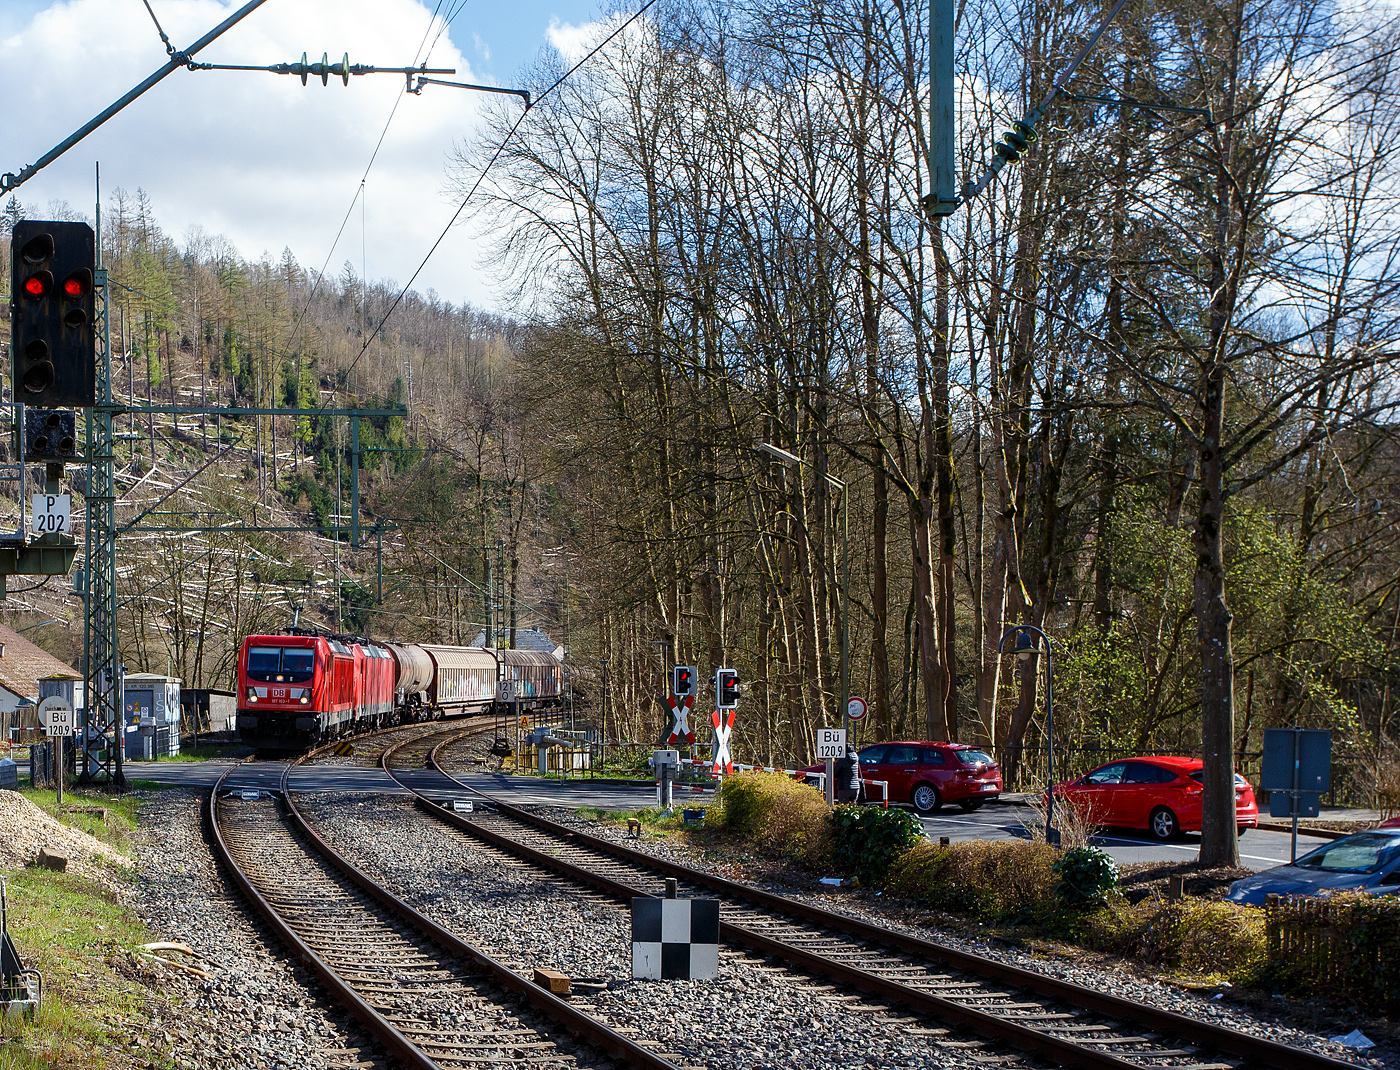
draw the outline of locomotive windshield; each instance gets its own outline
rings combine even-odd
[[[313,677],[315,653],[311,648],[291,648],[251,647],[248,651],[246,669],[249,678],[267,682],[289,682],[310,681]]]

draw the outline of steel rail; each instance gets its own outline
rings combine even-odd
[[[844,933],[852,938],[918,956],[999,983],[1025,990],[1140,1027],[1159,1031],[1204,1047],[1240,1057],[1274,1070],[1355,1070],[1355,1064],[1125,999],[1009,964],[992,961],[921,938],[909,936],[857,919],[645,854],[558,823],[495,798],[455,778],[439,763],[440,752],[455,740],[447,740],[431,749],[429,766],[461,788],[485,798],[503,815],[574,843],[715,892]],[[1142,1068],[1138,1064],[1053,1038],[1024,1026],[1014,1029],[1026,1041],[1054,1040],[1058,1058],[1072,1053],[1078,1064]],[[427,811],[438,819],[476,835],[488,831],[430,802],[420,792],[402,785],[425,802]],[[1010,1038],[1012,1022],[988,1014],[999,1036]],[[568,864],[553,856],[537,853],[541,864],[557,870]],[[396,744],[381,753],[381,764],[388,773],[387,760],[400,747]],[[764,942],[771,939],[742,929],[743,935]],[[516,850],[524,846],[501,836]],[[1112,1063],[1096,1061],[1099,1056],[1116,1060]],[[1037,1043],[1033,1050],[1052,1054]],[[875,982],[884,980],[856,971]],[[900,985],[910,993],[924,994]]]
[[[356,992],[298,935],[254,885],[238,865],[222,835],[219,820],[219,794],[226,779],[244,762],[224,772],[211,791],[206,805],[206,815],[217,858],[244,896],[303,964],[309,967],[330,991],[336,1000],[360,1021],[383,1046],[414,1070],[441,1070],[437,1063],[426,1055]]]
[[[840,962],[720,919],[720,936],[725,940],[794,964],[812,974],[824,976],[877,996],[890,999],[991,1040],[1009,1042],[1021,1050],[1047,1057],[1062,1065],[1107,1070],[1143,1070],[1142,1064],[1050,1035],[1000,1015],[985,1012]],[[652,894],[612,880],[484,828],[438,806],[420,792],[394,777],[399,784],[416,796],[417,804],[434,817],[534,864],[592,886],[624,901]],[[386,749],[381,755],[381,767],[392,777],[389,760],[409,740]],[[429,759],[434,769],[457,784],[461,783],[442,771],[436,760],[438,750],[456,740],[447,740],[431,750]],[[492,805],[503,809],[508,805],[491,798]],[[688,881],[691,870],[679,866]]]
[[[480,968],[497,984],[523,997],[524,1001],[589,1045],[623,1061],[626,1065],[654,1070],[681,1070],[676,1064],[653,1053],[524,977],[421,913],[370,877],[323,840],[309,824],[294,803],[289,785],[290,771],[309,755],[304,755],[289,763],[283,772],[281,792],[294,828],[307,838],[318,853],[349,881],[387,909],[390,914],[409,923],[427,938]],[[423,738],[416,737],[394,743],[385,753],[389,753]],[[471,728],[457,737],[471,733]]]

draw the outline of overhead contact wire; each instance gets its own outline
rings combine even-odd
[[[514,122],[491,156],[447,223],[409,279],[379,321],[374,331],[364,342],[360,351],[346,370],[347,375],[354,369],[382,330],[388,319],[409,292],[414,282],[452,228],[485,179],[488,173],[504,152],[527,116],[530,108],[551,95],[566,81],[589,62],[615,38],[646,12],[658,0],[648,0],[623,23],[611,32],[588,53],[535,98]],[[329,402],[322,402],[323,410]]]

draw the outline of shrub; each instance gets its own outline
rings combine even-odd
[[[831,855],[833,864],[840,872],[854,873],[863,886],[877,887],[884,883],[892,864],[903,854],[923,839],[923,827],[917,817],[902,810],[850,805],[841,805],[831,811],[832,841]]]
[[[1265,962],[1266,938],[1263,911],[1223,901],[1191,899],[1169,901],[1153,898],[1133,906],[1109,907],[1083,920],[1080,935],[1086,946],[1137,958],[1148,963],[1195,974],[1222,975],[1236,982],[1249,982],[1257,977]]]
[[[923,843],[902,855],[889,870],[888,887],[931,908],[968,913],[985,920],[1052,916],[1057,908],[1056,881],[1052,868],[1057,852],[1047,844],[1019,841],[968,841],[941,847]]]
[[[1119,876],[1119,866],[1108,853],[1101,848],[1090,846],[1081,846],[1062,851],[1051,867],[1059,882],[1057,890],[1061,900],[1070,904],[1101,904],[1107,900],[1108,893],[1117,887]]]
[[[727,778],[717,795],[721,816],[715,823],[730,833],[747,840],[760,849],[776,853],[811,866],[823,865],[829,856],[830,832],[827,820],[828,808],[821,792],[781,774],[750,772]]]
[[[1268,934],[1268,976],[1275,984],[1301,991],[1321,991],[1348,998],[1368,1008],[1392,1010],[1400,1006],[1400,900],[1392,896],[1373,896],[1348,891],[1323,900],[1281,898],[1266,907]]]

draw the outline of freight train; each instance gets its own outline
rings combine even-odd
[[[514,705],[523,710],[558,705],[561,693],[561,661],[550,652],[385,642],[292,629],[285,635],[251,635],[244,640],[238,659],[238,730],[243,740],[264,750],[300,750],[352,734],[383,727],[488,712]]]

